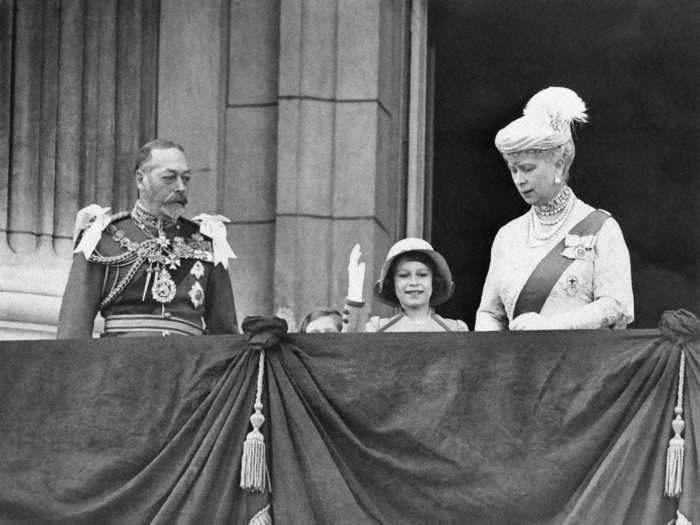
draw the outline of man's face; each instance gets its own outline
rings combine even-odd
[[[190,179],[190,171],[187,165],[183,152],[176,148],[156,149],[151,151],[151,158],[135,174],[141,202],[151,213],[162,214],[175,219],[181,216],[187,203],[187,191]]]

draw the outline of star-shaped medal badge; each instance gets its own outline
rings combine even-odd
[[[188,294],[192,303],[195,309],[203,304],[204,300],[204,291],[199,282],[195,282],[191,288]]]
[[[190,274],[194,275],[196,279],[200,279],[204,273],[205,271],[204,267],[201,261],[196,261],[193,265],[190,271]]]

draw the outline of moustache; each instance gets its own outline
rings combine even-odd
[[[170,204],[175,203],[185,205],[189,202],[186,196],[182,195],[173,195],[175,196],[168,197],[165,202],[165,204]]]

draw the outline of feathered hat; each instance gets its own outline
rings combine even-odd
[[[515,120],[497,133],[495,140],[495,145],[502,154],[511,153],[532,149],[539,150],[547,150],[565,144],[572,138],[571,129],[574,122],[587,122],[586,106],[584,102],[573,90],[562,87],[548,87],[535,94],[528,102],[523,111],[523,116]]]

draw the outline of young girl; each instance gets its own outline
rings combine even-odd
[[[468,331],[468,327],[463,321],[444,318],[435,313],[433,307],[443,303],[451,297],[454,287],[450,270],[445,260],[427,241],[417,238],[405,238],[392,246],[381,269],[379,278],[374,287],[374,295],[384,303],[398,308],[399,312],[394,316],[386,318],[373,316],[365,324],[362,293],[366,263],[359,262],[361,254],[360,245],[355,245],[350,255],[348,269],[348,295],[343,312],[343,332],[354,332],[358,331],[373,332],[442,331]]]

